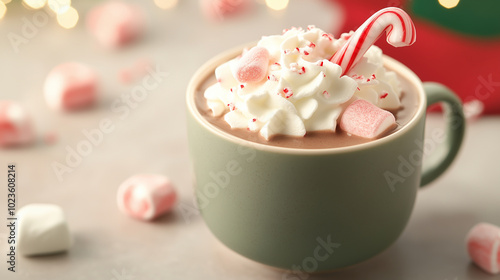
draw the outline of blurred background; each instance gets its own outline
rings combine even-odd
[[[18,273],[8,272],[4,264],[0,268],[0,279],[364,279],[493,279],[470,263],[463,247],[463,239],[468,229],[481,220],[500,225],[500,199],[498,167],[500,131],[500,53],[500,1],[494,0],[152,0],[119,1],[132,6],[131,10],[105,9],[97,16],[97,10],[110,2],[94,0],[0,0],[0,100],[12,100],[21,105],[32,119],[35,135],[35,143],[21,147],[0,149],[0,172],[8,163],[16,162],[19,171],[18,206],[38,202],[59,204],[65,211],[75,240],[69,253],[35,258],[18,258]],[[218,243],[195,212],[185,124],[185,90],[193,73],[207,60],[224,50],[259,39],[263,35],[279,34],[286,28],[314,25],[338,37],[341,33],[354,30],[376,11],[387,6],[402,7],[412,16],[417,28],[417,42],[409,48],[394,48],[381,39],[377,44],[385,53],[403,62],[423,80],[444,83],[462,98],[468,121],[468,129],[464,148],[452,168],[441,178],[420,193],[412,220],[401,238],[385,252],[360,266],[330,274],[297,276],[256,264],[230,251]],[[180,198],[174,212],[152,224],[132,220],[119,213],[115,205],[117,185],[130,176],[142,172],[168,175],[176,185]],[[98,100],[95,106],[73,112],[56,111],[47,106],[43,94],[44,81],[53,67],[67,62],[81,62],[95,70],[98,82]],[[84,153],[73,154],[87,138],[88,132],[99,130],[102,120],[109,120],[114,127]],[[140,98],[130,102],[130,95],[149,74],[157,83]],[[428,120],[428,132],[442,127],[442,118],[437,113]],[[107,31],[106,26],[126,19],[131,25],[124,29]],[[0,252],[7,252],[6,233],[0,230]],[[6,191],[0,193],[0,208],[5,209]]]

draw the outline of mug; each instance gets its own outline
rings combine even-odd
[[[192,77],[187,90],[187,123],[189,147],[195,178],[195,192],[199,210],[208,227],[218,240],[237,253],[260,263],[288,270],[302,270],[306,272],[329,271],[353,265],[368,259],[388,248],[402,233],[411,215],[418,189],[432,181],[443,173],[452,162],[460,148],[464,136],[465,122],[460,100],[447,88],[436,83],[424,83],[407,67],[395,60],[384,56],[385,66],[409,80],[419,99],[419,104],[413,117],[405,126],[389,135],[363,144],[338,148],[320,149],[303,149],[279,147],[251,142],[232,135],[210,124],[197,110],[194,98],[196,91],[205,79],[214,73],[215,67],[241,54],[242,46],[220,54],[203,65]],[[446,129],[424,141],[424,130],[426,115],[426,108],[435,103],[442,103],[447,124]]]

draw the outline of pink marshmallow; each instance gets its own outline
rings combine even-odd
[[[500,228],[494,225],[486,223],[479,223],[470,230],[466,239],[466,244],[469,256],[480,268],[491,274],[498,274],[500,271]]]
[[[73,63],[66,63],[56,66],[47,76],[44,87],[44,94],[47,103],[52,109],[70,111],[80,109],[90,106],[95,103],[97,94],[97,77],[93,69],[83,64],[71,62]]]
[[[244,53],[238,61],[236,65],[235,72],[235,76],[238,81],[242,83],[253,82],[258,82],[262,80],[266,76],[269,62],[269,53],[266,48],[257,46]]]
[[[173,207],[176,201],[177,197],[174,187],[168,178],[162,175],[148,174],[140,174],[131,177],[121,184],[118,191],[117,201],[119,209],[126,214],[132,217],[143,220],[151,220],[170,211]]]
[[[200,6],[203,14],[207,17],[214,20],[222,20],[227,17],[241,13],[251,8],[253,4],[253,0],[200,0]]]
[[[349,105],[345,110],[342,116],[340,124],[341,129],[350,134],[370,139],[375,138],[396,125],[395,118],[393,114],[374,105],[366,100],[358,99]]]
[[[34,134],[31,122],[31,120],[26,112],[21,106],[14,102],[6,101],[0,101],[0,147],[8,147],[25,145],[31,143],[34,139]]]
[[[87,25],[89,30],[96,38],[100,44],[107,48],[115,48],[123,46],[139,37],[143,32],[145,24],[144,15],[141,9],[134,5],[119,1],[109,1],[92,9],[87,16]]]

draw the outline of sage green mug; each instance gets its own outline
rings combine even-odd
[[[392,244],[402,232],[410,217],[418,189],[436,178],[445,171],[455,157],[461,145],[466,126],[460,100],[445,87],[434,83],[422,83],[416,75],[404,65],[388,57],[384,57],[386,67],[409,80],[420,101],[414,117],[401,129],[385,137],[366,143],[347,147],[323,149],[302,149],[278,147],[250,142],[223,131],[208,122],[197,109],[194,98],[196,91],[205,80],[213,74],[217,66],[241,53],[242,48],[237,48],[221,54],[204,64],[193,76],[187,90],[187,118],[189,146],[195,177],[195,191],[200,213],[212,233],[226,246],[249,259],[278,268],[311,272],[333,270],[357,264],[381,252]],[[447,121],[446,129],[427,138],[424,134],[426,107],[439,102],[445,106],[444,117]],[[422,165],[424,152],[426,157]]]

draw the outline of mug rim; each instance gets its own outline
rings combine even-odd
[[[188,112],[198,123],[215,135],[225,140],[242,146],[249,147],[266,152],[290,154],[309,155],[321,155],[345,153],[369,149],[386,144],[403,135],[417,125],[418,121],[424,116],[426,107],[427,100],[422,82],[416,74],[406,66],[400,62],[386,55],[383,54],[384,66],[388,68],[407,79],[412,86],[414,86],[418,94],[419,104],[414,115],[402,128],[381,138],[364,143],[341,147],[329,148],[315,148],[311,149],[284,147],[270,145],[249,141],[233,135],[217,127],[204,118],[196,107],[195,98],[195,94],[198,87],[210,74],[214,74],[215,68],[224,62],[235,57],[240,54],[244,48],[248,48],[256,45],[256,41],[232,48],[220,53],[207,61],[203,65],[199,67],[190,80],[187,88],[186,99]]]

